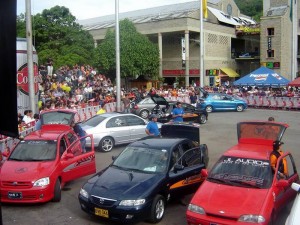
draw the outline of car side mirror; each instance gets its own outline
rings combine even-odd
[[[112,156],[112,160],[115,161],[115,159],[118,157],[116,156]]]
[[[202,169],[200,174],[201,174],[202,177],[205,178],[208,176],[208,170],[206,169]]]
[[[72,153],[68,153],[62,158],[65,160],[67,160],[71,158],[74,158],[74,154]]]
[[[284,179],[282,179],[278,181],[276,185],[276,187],[280,187],[285,189],[290,185],[288,181]]]
[[[184,169],[184,166],[179,164],[175,164],[174,167],[174,172],[180,171]]]

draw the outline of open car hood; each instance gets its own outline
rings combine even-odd
[[[79,122],[79,116],[77,111],[75,110],[62,110],[57,109],[59,110],[51,110],[43,112],[40,117],[41,117],[41,121],[42,125],[53,124],[61,124],[70,125],[73,120],[74,119],[75,119],[75,123]]]
[[[169,122],[171,123],[163,124],[161,127],[161,133],[162,137],[175,138],[187,138],[193,141],[200,143],[200,125],[195,123],[189,124],[191,123],[179,123]]]
[[[152,95],[151,98],[155,104],[160,105],[168,106],[169,104],[167,100],[163,97],[158,95]]]
[[[288,124],[274,122],[264,121],[244,121],[246,122],[241,122],[237,124],[237,128],[238,140],[239,143],[253,144],[257,144],[272,145],[274,140],[281,140],[284,133],[287,127],[288,128]]]

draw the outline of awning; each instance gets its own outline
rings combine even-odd
[[[239,77],[240,75],[236,73],[233,69],[229,68],[220,68],[220,70],[224,72],[224,73],[230,77],[235,78],[235,77]]]

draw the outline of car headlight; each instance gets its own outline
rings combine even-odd
[[[201,207],[193,204],[189,204],[188,206],[188,210],[192,212],[204,215],[205,214],[205,210]]]
[[[34,182],[33,186],[38,187],[45,186],[50,184],[50,180],[49,177],[44,177],[46,178],[42,178]]]
[[[122,200],[119,205],[122,206],[136,206],[143,205],[145,203],[145,199],[140,199],[136,200]]]
[[[242,215],[238,220],[238,221],[243,222],[256,223],[260,223],[265,222],[265,218],[263,216],[259,215],[254,215],[248,214],[250,215]]]
[[[86,198],[90,197],[89,196],[88,192],[82,188],[80,190],[80,195]]]

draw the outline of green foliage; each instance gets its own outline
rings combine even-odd
[[[256,21],[260,21],[260,17],[262,16],[263,8],[263,1],[261,0],[235,0],[235,2],[243,14],[247,15],[248,16],[253,17]]]
[[[43,12],[36,15],[32,18],[33,41],[39,57],[39,64],[45,64],[49,57],[53,59],[55,68],[65,65],[72,66],[76,64],[92,64],[94,48],[94,41],[91,34],[88,33],[88,31],[84,31],[78,23],[76,23],[76,19],[67,8],[58,6],[52,8],[43,10]],[[17,16],[17,31],[18,37],[26,37],[26,25],[24,15]]]
[[[120,26],[120,72],[122,77],[134,77],[140,75],[147,75],[151,77],[154,77],[158,75],[159,61],[159,50],[157,45],[152,43],[147,37],[137,32],[134,24],[127,19],[120,21],[119,28]],[[116,67],[115,42],[115,31],[108,30],[105,38],[98,46],[96,50],[96,64],[100,69],[101,72],[107,74],[114,73]]]

